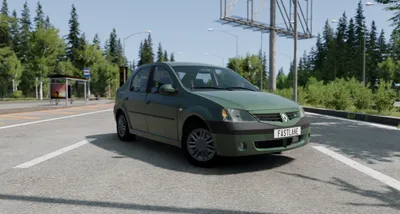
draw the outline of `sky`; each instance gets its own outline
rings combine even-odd
[[[236,38],[221,32],[208,32],[209,28],[226,31],[239,37],[239,55],[243,56],[247,53],[257,54],[262,46],[268,57],[269,41],[269,34],[263,34],[261,44],[261,33],[221,24],[216,22],[220,16],[220,0],[102,0],[40,0],[45,14],[49,16],[52,24],[59,29],[61,36],[67,35],[69,30],[68,22],[70,18],[71,4],[75,5],[79,18],[81,32],[85,33],[88,40],[91,41],[97,32],[103,45],[114,27],[121,40],[134,33],[150,30],[154,46],[153,48],[156,52],[159,41],[169,53],[174,52],[176,61],[199,62],[221,65],[228,62],[228,58],[236,57]],[[338,20],[345,11],[349,18],[355,16],[358,0],[314,0],[312,29],[315,36],[322,31],[326,20]],[[368,27],[374,19],[380,33],[382,28],[386,33],[388,39],[393,28],[388,20],[392,16],[392,12],[384,10],[382,5],[376,3],[372,6],[364,8],[364,14]],[[290,61],[293,57],[294,43],[293,39],[277,37],[276,44],[276,69],[283,67],[285,73],[288,72]],[[141,42],[148,34],[138,34],[127,39],[125,53],[129,61],[133,60],[138,61],[138,49]],[[16,10],[19,17],[23,8],[23,3],[27,1],[30,8],[32,21],[35,13],[38,0],[12,0],[8,0],[9,11]],[[298,57],[315,46],[316,38],[298,41]],[[238,3],[234,6],[229,15],[238,15],[246,17],[246,0],[238,0]],[[257,21],[269,23],[269,12],[270,0],[265,0],[265,6],[256,17]],[[283,21],[277,8],[277,23],[282,25]],[[262,0],[254,0],[256,10]],[[290,0],[283,0],[288,5]],[[305,0],[298,0],[302,5]],[[337,24],[331,23],[335,29]],[[361,0],[365,4],[368,0]],[[231,0],[227,0],[228,4]]]

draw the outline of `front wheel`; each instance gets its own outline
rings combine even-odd
[[[215,164],[217,158],[217,154],[215,145],[214,140],[212,134],[208,129],[201,127],[190,127],[185,135],[183,144],[185,152],[189,160],[189,162],[196,166],[205,167],[210,167]]]
[[[127,120],[124,114],[125,113],[119,113],[117,119],[117,130],[118,136],[121,140],[126,141],[128,141],[134,139],[135,136],[129,132],[129,128]]]

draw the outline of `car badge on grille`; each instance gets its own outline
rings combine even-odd
[[[281,117],[283,121],[284,122],[288,122],[289,118],[288,117],[285,113],[281,113]]]

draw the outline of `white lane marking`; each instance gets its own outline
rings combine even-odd
[[[323,135],[320,134],[311,134],[311,137],[319,137]]]
[[[32,160],[16,166],[12,168],[28,168],[33,166],[50,159],[67,152],[69,151],[77,148],[93,141],[97,139],[93,138],[90,138],[85,140],[84,140],[69,146],[63,148],[58,150],[42,156]]]
[[[85,113],[73,115],[61,117],[58,117],[49,119],[34,121],[25,123],[17,124],[1,127],[0,126],[0,130],[5,129],[28,125],[40,123],[52,121],[64,119],[76,117],[88,115],[100,113],[114,110],[112,109],[106,109],[108,110],[103,110],[92,112]]]
[[[378,180],[387,185],[400,191],[400,181],[381,173],[361,164],[341,155],[324,147],[320,146],[313,146],[313,148],[349,166],[369,176]]]
[[[343,118],[326,115],[314,113],[308,112],[306,112],[306,115],[310,115],[326,117],[326,118],[340,120],[354,123],[364,125],[368,125],[380,128],[388,129],[393,130],[400,130],[397,127],[386,125],[374,123],[362,121],[354,120]]]

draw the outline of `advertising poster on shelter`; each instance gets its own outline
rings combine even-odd
[[[54,99],[65,99],[66,97],[66,86],[65,84],[53,83],[51,85],[51,98]]]

